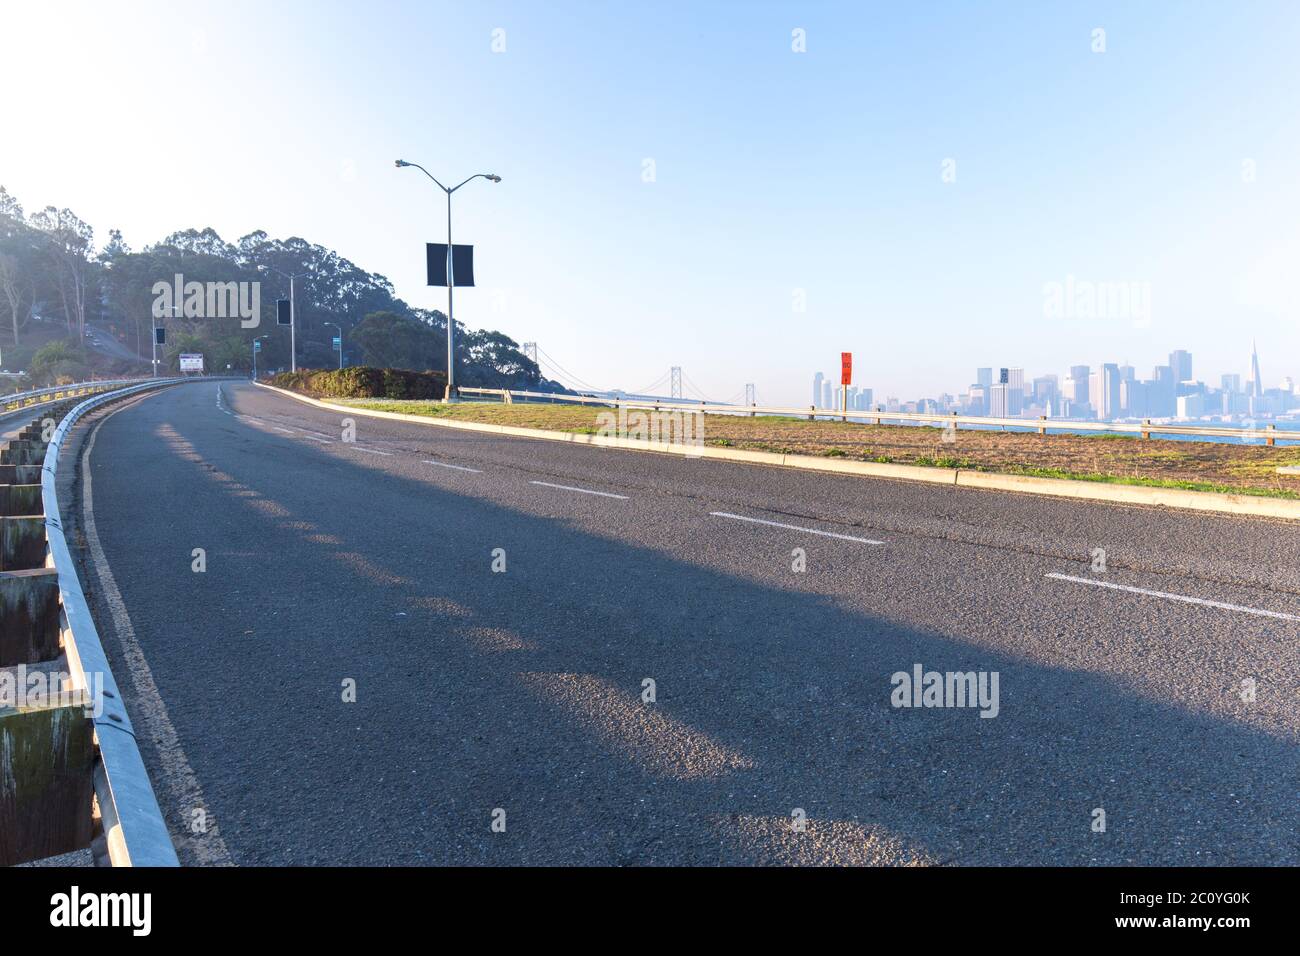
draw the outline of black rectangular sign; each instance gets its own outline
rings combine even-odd
[[[473,264],[473,245],[454,244],[453,249],[453,259],[452,266],[454,287],[474,287]],[[428,286],[448,286],[446,244],[434,243],[426,243]]]

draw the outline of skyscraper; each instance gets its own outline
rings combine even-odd
[[[1121,409],[1121,396],[1120,389],[1121,381],[1119,367],[1114,363],[1106,363],[1101,368],[1097,377],[1099,388],[1099,393],[1096,397],[1096,408],[1099,418],[1106,420],[1114,419],[1120,415]]]
[[[997,418],[1004,418],[1011,417],[1009,411],[1009,386],[1001,382],[989,388],[989,416]]]
[[[1059,412],[1059,392],[1058,379],[1055,373],[1033,379],[1032,387],[1033,403],[1045,409],[1050,416]]]
[[[1172,367],[1167,365],[1154,367],[1152,384],[1148,396],[1148,415],[1152,417],[1170,417],[1176,413],[1177,386]]]
[[[1020,368],[1000,368],[998,384],[1007,385],[1006,396],[1007,411],[1004,417],[1014,417],[1022,414],[1024,402],[1024,370]]]
[[[1089,386],[1090,370],[1089,366],[1083,365],[1071,366],[1065,385],[1065,395],[1075,407],[1075,414],[1083,414],[1084,407],[1088,406],[1090,402],[1090,391]]]
[[[826,377],[824,373],[819,372],[814,376],[812,406],[821,406],[823,389],[823,383]]]
[[[977,383],[986,389],[990,387],[993,383],[993,372],[992,368],[977,368]]]
[[[1151,415],[1150,404],[1150,390],[1155,387],[1153,383],[1137,381],[1135,377],[1124,378],[1121,368],[1120,379],[1120,391],[1121,405],[1126,416],[1138,418],[1145,418]]]
[[[1191,353],[1184,350],[1178,350],[1171,353],[1169,363],[1174,373],[1175,382],[1184,382],[1193,380],[1193,366]]]
[[[1256,398],[1263,398],[1263,392],[1262,381],[1256,343],[1252,340],[1252,383],[1251,395]]]

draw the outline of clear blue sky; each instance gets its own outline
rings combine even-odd
[[[841,349],[855,352],[860,383],[905,399],[964,387],[978,365],[1022,365],[1030,375],[1127,358],[1145,375],[1175,347],[1192,350],[1201,379],[1246,370],[1251,336],[1258,336],[1267,386],[1300,369],[1300,69],[1300,3],[956,3],[192,3],[72,4],[49,1],[5,10],[7,48],[0,67],[6,98],[0,179],[29,208],[66,204],[94,224],[99,241],[116,225],[138,247],[178,228],[211,225],[230,240],[254,229],[312,239],[391,279],[410,303],[445,308],[445,293],[423,286],[423,242],[444,238],[442,197],[416,171],[392,168],[399,155],[455,181],[480,170],[502,175],[501,186],[475,182],[457,195],[456,239],[476,244],[479,288],[457,296],[457,318],[539,343],[572,373],[597,386],[641,387],[677,363],[710,396],[727,400],[753,380],[765,402],[806,402],[813,371],[835,371]],[[1046,318],[1043,285],[1068,277],[1151,283],[1151,322]],[[791,52],[793,29],[806,29],[807,53]],[[1106,29],[1106,53],[1091,51],[1095,27]],[[941,163],[956,159],[956,182],[942,182]],[[793,311],[794,289],[806,290],[807,312]],[[643,183],[643,160],[654,159],[656,182]],[[505,53],[491,51],[496,28],[505,30]]]

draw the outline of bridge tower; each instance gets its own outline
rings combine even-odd
[[[682,390],[682,371],[681,367],[671,367],[671,384],[670,397],[674,399],[680,399],[683,397]]]

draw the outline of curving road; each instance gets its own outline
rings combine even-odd
[[[210,864],[1289,864],[1300,863],[1296,793],[1300,788],[1300,556],[1295,525],[901,483],[591,448],[357,418],[355,442],[344,442],[342,417],[246,384],[201,382],[138,399],[99,421],[89,450],[86,579],[183,862]],[[893,707],[891,674],[927,671],[997,674],[996,717],[971,707]],[[1106,550],[1106,571],[1092,570],[1093,550]],[[205,549],[206,571],[193,571],[194,548]]]
[[[116,361],[129,362],[149,366],[149,356],[142,357],[131,347],[123,342],[118,340],[111,330],[108,323],[96,323],[87,321],[86,326],[87,330],[93,334],[95,345],[88,336],[86,346]]]

